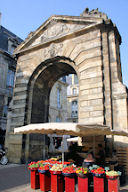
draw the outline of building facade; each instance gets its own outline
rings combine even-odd
[[[6,129],[7,119],[8,107],[13,95],[14,81],[15,74],[16,68],[16,61],[12,54],[14,50],[22,41],[22,39],[21,39],[11,32],[2,26],[0,24],[0,144],[4,145],[4,140]]]
[[[49,110],[49,122],[65,122],[67,119],[67,88],[68,84],[66,82],[66,77],[63,77],[54,84],[52,89],[50,93]]]
[[[71,77],[71,84],[69,84],[69,86],[67,88],[67,114],[68,112],[67,117],[67,121],[70,122],[78,122],[78,103],[79,87],[77,75],[74,75],[74,73]]]

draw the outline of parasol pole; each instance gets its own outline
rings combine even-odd
[[[62,145],[62,165],[64,165],[64,136],[63,134]]]
[[[95,156],[95,134],[93,137],[93,152]]]
[[[62,165],[64,165],[64,152],[62,152]]]

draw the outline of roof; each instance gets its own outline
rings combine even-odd
[[[11,40],[16,41],[17,44],[20,44],[23,40],[19,37],[7,29],[1,25],[0,26],[0,48],[5,51],[8,51],[8,41],[9,37]]]
[[[21,46],[18,46],[14,53],[15,54],[24,53],[22,52],[28,51],[36,47],[36,48],[40,46],[40,45],[44,45],[44,43],[46,43],[50,42],[51,39],[54,40],[64,37],[66,35],[71,35],[82,30],[85,30],[85,28],[93,27],[105,23],[105,22],[112,23],[110,19],[108,19],[106,14],[99,12],[98,9],[90,11],[87,9],[85,9],[83,13],[79,16],[52,15],[49,19],[44,22],[38,29],[33,32],[30,32],[28,36],[23,43],[19,45]],[[60,32],[51,37],[51,34],[49,34],[50,29],[52,32],[57,30]],[[54,30],[52,30],[49,28],[56,27],[57,24],[64,24],[66,27],[60,26],[58,25],[56,29]],[[69,27],[68,28],[69,30],[65,33],[63,33],[65,29],[63,29],[67,27],[67,24]],[[44,32],[45,35],[40,39],[39,40],[40,35],[41,37]],[[71,26],[73,26],[74,25],[73,31],[70,27]],[[48,30],[48,34],[47,32]]]

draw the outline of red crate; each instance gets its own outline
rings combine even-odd
[[[86,176],[80,177],[82,176],[78,176],[78,192],[88,192],[88,176],[84,175]]]
[[[65,192],[75,192],[75,177],[74,176],[70,177],[71,176],[65,176]]]
[[[94,192],[104,192],[104,177],[99,177],[95,176],[93,177],[94,185]]]
[[[120,182],[119,181],[119,177],[113,177],[109,176],[107,177],[108,181],[108,192],[119,192]]]
[[[52,171],[51,173],[51,191],[54,192],[63,192],[63,178],[62,174],[52,174]]]
[[[44,192],[52,190],[51,189],[51,177],[50,173],[39,173],[40,183],[40,190]]]
[[[39,189],[40,188],[39,175],[38,170],[31,170],[31,188],[34,189]]]

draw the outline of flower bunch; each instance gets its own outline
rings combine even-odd
[[[37,162],[30,162],[32,163],[28,164],[28,168],[31,170],[38,169],[39,165]]]
[[[109,176],[113,177],[118,176],[122,175],[121,174],[121,172],[112,170],[110,171],[106,171],[106,175]]]
[[[65,173],[75,173],[76,171],[75,172],[75,167],[73,166],[66,166],[68,167],[63,168],[62,172]]]
[[[87,174],[88,173],[88,169],[87,168],[79,167],[77,168],[76,169],[76,173],[79,174]]]
[[[104,174],[105,172],[104,168],[100,167],[99,167],[95,169],[92,169],[91,171],[92,173],[97,174]]]

